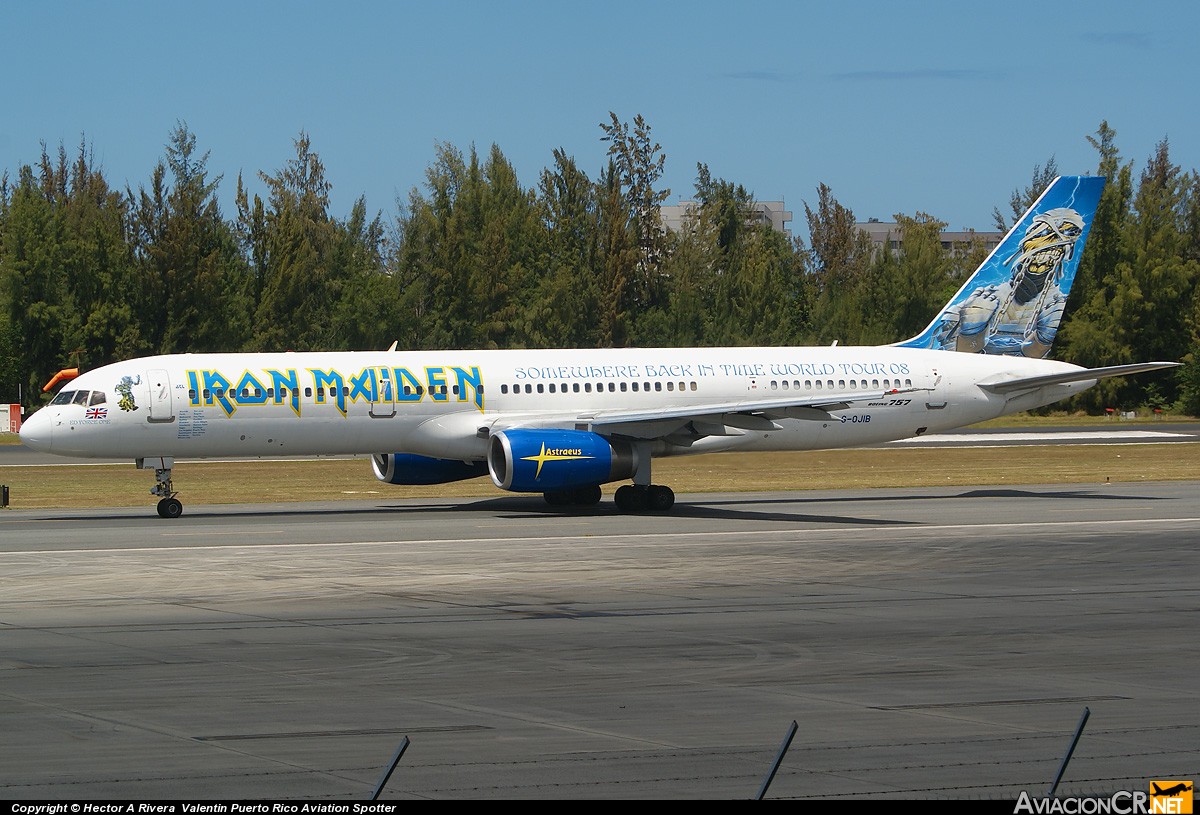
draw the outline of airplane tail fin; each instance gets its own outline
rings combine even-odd
[[[929,348],[988,354],[1046,357],[1055,337],[1105,182],[1104,177],[1066,176],[1056,178],[922,333],[896,345],[904,347]]]

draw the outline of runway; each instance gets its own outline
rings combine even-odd
[[[132,509],[9,511],[0,537],[0,798],[242,799],[364,800],[405,735],[412,742],[381,797],[388,799],[746,799],[756,795],[793,719],[800,726],[766,798],[965,798],[1006,800],[1046,794],[1085,706],[1092,714],[1058,794],[1097,795],[1200,775],[1199,630],[1200,482],[683,495],[671,515],[617,515],[609,504],[565,515],[535,497],[199,506],[171,523]]]
[[[1053,444],[1164,444],[1200,442],[1200,422],[1171,422],[1137,423],[1106,420],[1100,424],[1076,427],[1037,426],[1026,428],[967,428],[868,446],[882,448],[898,446],[909,447],[1016,446]],[[130,459],[76,459],[38,452],[19,444],[0,445],[0,466],[83,466],[87,464],[130,464]],[[325,456],[321,458],[365,458],[361,456]],[[191,461],[180,458],[180,463]]]

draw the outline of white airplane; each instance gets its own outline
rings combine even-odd
[[[174,458],[264,457],[371,453],[375,477],[390,484],[435,484],[488,475],[501,490],[542,493],[550,504],[596,504],[603,484],[631,479],[615,491],[615,505],[624,512],[666,511],[675,503],[671,488],[650,482],[653,457],[728,451],[807,450],[858,446],[937,432],[1049,404],[1084,390],[1101,378],[1171,367],[1179,363],[1156,362],[1091,369],[1043,358],[1050,349],[1103,186],[1104,178],[1062,176],[1049,187],[922,334],[906,342],[874,347],[633,348],[558,350],[357,351],[353,352],[186,354],[120,361],[79,375],[21,427],[21,440],[33,449],[71,457],[131,457],[140,469],[155,469],[159,515],[170,519],[183,512],[171,479]]]

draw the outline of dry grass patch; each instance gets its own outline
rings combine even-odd
[[[1200,444],[1179,443],[1151,445],[1051,445],[1007,447],[868,449],[805,452],[729,453],[655,460],[654,482],[668,484],[678,493],[729,491],[769,491],[1003,484],[1115,482],[1145,480],[1200,480]],[[247,503],[292,501],[494,496],[501,494],[486,478],[429,487],[397,487],[376,481],[367,458],[305,461],[179,463],[173,477],[185,504]],[[13,508],[31,508],[152,505],[153,474],[124,464],[0,467],[0,483],[10,486]]]

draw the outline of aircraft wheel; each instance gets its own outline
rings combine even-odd
[[[183,511],[182,503],[178,499],[172,498],[165,498],[158,502],[157,511],[160,517],[171,519],[180,517]]]
[[[574,504],[584,506],[591,506],[599,503],[602,496],[602,491],[600,485],[591,485],[577,488],[571,492],[571,499]]]
[[[623,512],[634,513],[644,511],[648,504],[646,487],[635,485],[625,485],[617,489],[614,498],[617,508]]]
[[[650,510],[658,512],[664,512],[671,509],[675,501],[675,497],[673,491],[669,487],[662,485],[650,485],[647,490],[647,503]]]

